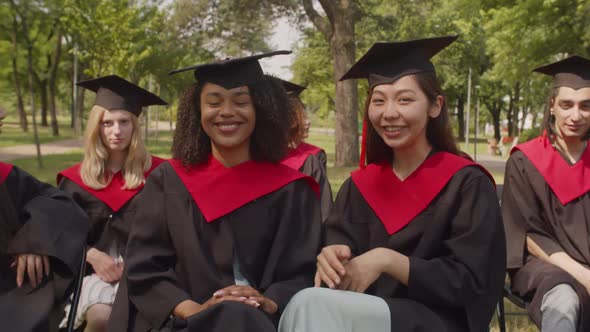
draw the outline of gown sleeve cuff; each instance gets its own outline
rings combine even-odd
[[[555,253],[559,252],[563,252],[565,251],[557,242],[550,238],[542,235],[536,234],[528,234],[527,236],[531,238],[548,256],[550,256]]]

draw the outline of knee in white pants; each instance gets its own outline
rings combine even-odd
[[[543,326],[549,328],[549,325],[564,326],[560,324],[566,324],[574,327],[574,330],[577,322],[579,311],[579,297],[573,288],[568,284],[559,284],[547,292],[543,297],[541,307]]]

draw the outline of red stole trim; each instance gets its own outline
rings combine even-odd
[[[366,201],[386,228],[389,235],[396,233],[407,225],[417,216],[424,211],[451,179],[456,172],[468,166],[475,166],[480,168],[493,180],[493,178],[485,168],[464,158],[445,152],[438,152],[428,158],[409,176],[403,182],[396,176],[389,164],[370,164],[365,167],[355,171],[350,175],[353,181]]]
[[[14,165],[1,162],[0,163],[0,184],[3,184],[11,171]]]
[[[252,201],[277,190],[294,181],[305,178],[313,190],[319,194],[319,187],[312,178],[281,164],[276,164],[265,162],[248,161],[233,167],[227,168],[211,156],[209,160],[202,164],[185,168],[180,160],[170,159],[170,163],[190,194],[208,223],[228,214]]]
[[[519,149],[527,157],[543,177],[558,199],[564,206],[590,191],[590,149],[588,146],[576,164],[570,166],[553,146],[547,137],[544,135],[522,144],[515,146],[511,153]]]
[[[125,183],[125,180],[121,171],[114,174],[110,183],[106,188],[98,190],[88,187],[82,180],[80,173],[80,168],[81,164],[77,164],[61,172],[57,176],[57,181],[58,183],[65,177],[77,184],[86,191],[91,194],[104,203],[115,212],[119,210],[143,188],[143,184],[134,189],[122,189]],[[152,171],[165,160],[158,157],[152,156],[152,164],[150,169],[143,174],[147,178]]]
[[[319,153],[322,149],[316,146],[303,142],[301,142],[295,149],[291,149],[287,156],[280,162],[284,165],[288,166],[293,169],[300,170],[305,162],[309,155],[315,155]]]

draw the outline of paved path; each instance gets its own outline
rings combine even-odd
[[[82,138],[76,138],[74,139],[62,140],[44,144],[41,145],[41,155],[62,154],[74,151],[81,148],[83,144]],[[8,147],[0,147],[0,161],[10,161],[16,159],[36,156],[36,149],[34,144],[26,144],[28,145],[23,145]],[[495,156],[490,156],[486,154],[477,154],[477,161],[489,170],[490,172],[503,173],[505,168],[505,161],[503,158]],[[310,130],[311,132],[330,135],[334,133],[333,129],[325,128],[312,128]],[[161,130],[166,130],[170,128],[169,122],[159,122],[157,127]],[[149,130],[155,130],[153,124]]]
[[[63,154],[75,151],[81,149],[83,146],[83,138],[75,138],[71,139],[61,140],[43,144],[41,144],[41,153],[43,156],[48,155]],[[36,148],[34,144],[24,144],[26,145],[21,145],[6,147],[0,147],[0,161],[6,162],[21,158],[36,157]],[[165,131],[170,129],[170,123],[165,121],[159,121],[157,124],[151,121],[149,130],[153,131],[157,128],[161,131]]]
[[[496,173],[504,173],[505,169],[506,160],[500,157],[479,154],[477,155],[477,159],[476,161],[486,168],[488,171]]]
[[[41,153],[44,157],[45,155],[62,154],[72,152],[81,148],[83,144],[83,138],[75,138],[73,139],[61,140],[43,144],[41,144]],[[0,147],[0,161],[10,161],[15,159],[31,157],[35,157],[37,152],[35,144],[25,144],[27,145],[22,145],[7,147]]]

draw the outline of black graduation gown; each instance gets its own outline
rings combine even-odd
[[[0,184],[0,231],[3,241],[0,253],[0,320],[3,331],[17,332],[22,331],[46,331],[57,328],[57,322],[51,320],[50,314],[67,298],[73,279],[78,272],[84,243],[89,227],[89,223],[84,212],[75,205],[69,196],[46,183],[41,182],[17,167],[13,167],[4,183]],[[35,288],[31,287],[27,279],[21,288],[16,287],[16,271],[9,267],[15,254],[31,253],[50,256],[51,275],[44,278],[43,282]]]
[[[502,201],[502,213],[507,235],[508,264],[513,292],[525,298],[529,314],[537,326],[541,326],[541,313],[540,308],[543,295],[556,285],[563,283],[571,285],[578,295],[581,305],[577,331],[590,331],[590,297],[586,289],[570,275],[558,267],[528,255],[526,251],[526,236],[528,236],[549,255],[558,252],[564,252],[584,266],[590,267],[590,193],[587,193],[564,205],[560,201],[554,193],[543,176],[522,151],[515,151],[507,161]]]
[[[391,331],[486,331],[498,300],[501,298],[505,272],[505,241],[495,189],[489,178],[476,167],[465,167],[455,173],[447,184],[427,207],[402,229],[390,236],[351,178],[345,181],[337,196],[332,212],[326,223],[326,245],[345,244],[351,248],[353,255],[359,255],[377,247],[386,247],[408,256],[410,265],[409,284],[405,286],[388,275],[382,275],[365,293],[383,298],[388,304],[391,316]]]
[[[296,180],[221,217],[208,223],[184,184],[169,163],[164,163],[151,174],[144,189],[133,203],[137,207],[127,249],[126,276],[115,302],[109,331],[118,331],[165,331],[172,323],[188,331],[274,331],[282,311],[292,296],[301,289],[312,286],[316,259],[319,248],[321,227],[318,197],[305,180]],[[191,299],[199,303],[207,302],[215,291],[234,284],[233,265],[234,251],[237,255],[241,271],[252,287],[277,303],[279,311],[271,317],[260,310],[240,303],[222,303],[190,317],[186,320],[169,318],[174,307],[185,300]],[[121,292],[128,292],[128,301]]]
[[[58,176],[59,188],[72,196],[74,200],[87,214],[91,223],[91,227],[86,242],[88,246],[109,254],[112,244],[116,245],[117,254],[124,256],[127,240],[131,227],[131,218],[135,211],[129,206],[142,187],[132,190],[124,190],[120,189],[125,180],[120,172],[116,175],[105,189],[99,191],[86,187],[83,183],[79,173],[79,164],[61,172]],[[152,155],[152,167],[143,175],[147,177],[152,170],[165,160]],[[94,273],[90,264],[86,270],[87,274]]]
[[[328,217],[333,204],[332,190],[327,176],[325,160],[326,154],[322,149],[317,155],[309,155],[299,170],[301,172],[315,179],[320,187],[320,196],[321,218],[324,222]]]
[[[59,188],[72,196],[74,200],[87,214],[91,223],[91,227],[86,241],[87,245],[109,254],[110,244],[116,243],[118,254],[123,255],[130,229],[131,229],[131,217],[135,213],[130,207],[130,203],[134,198],[127,202],[125,205],[115,212],[104,202],[68,178],[63,177],[59,184]],[[90,264],[87,269],[88,274],[94,273]]]

